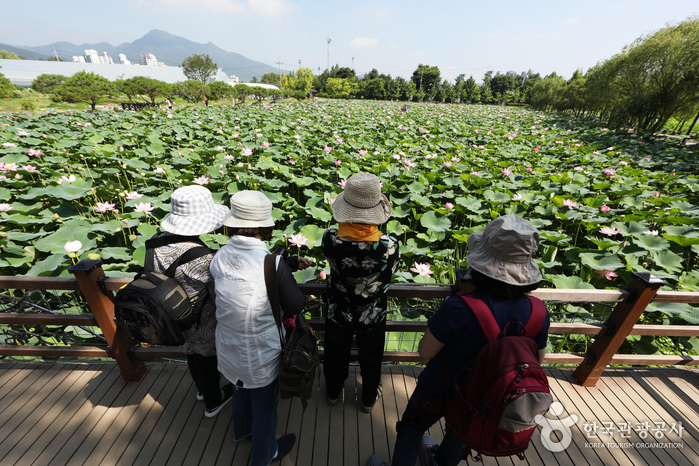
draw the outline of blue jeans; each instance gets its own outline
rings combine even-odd
[[[270,464],[277,452],[276,432],[277,428],[277,379],[271,384],[261,388],[249,389],[238,387],[233,391],[232,404],[234,431],[234,441],[238,442],[252,435],[252,449],[251,466],[265,466]]]
[[[412,395],[397,427],[397,436],[393,452],[391,466],[414,466],[418,457],[422,436],[428,428],[440,420],[442,416],[439,408],[443,407],[442,400],[437,400],[434,404],[436,408],[430,409],[430,399],[423,398],[418,385]],[[465,449],[465,446],[451,430],[448,428],[435,456],[436,463],[440,466],[455,466],[460,462]]]

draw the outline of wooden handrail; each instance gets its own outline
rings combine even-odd
[[[699,358],[679,355],[637,355],[615,354],[620,344],[629,335],[699,336],[699,325],[643,325],[635,324],[648,303],[699,303],[699,293],[658,290],[662,282],[647,274],[637,276],[627,290],[566,289],[538,289],[531,294],[547,302],[571,303],[590,302],[616,303],[616,307],[606,322],[593,324],[560,322],[552,322],[548,333],[596,335],[595,340],[588,354],[568,353],[546,354],[545,364],[577,364],[576,376],[583,386],[593,386],[608,364],[641,365],[699,365]],[[82,261],[71,269],[76,278],[0,276],[0,289],[53,290],[80,290],[85,297],[93,314],[72,315],[41,313],[0,313],[0,325],[55,325],[100,326],[109,346],[95,346],[51,347],[0,345],[0,355],[64,357],[114,357],[120,365],[123,377],[128,380],[137,380],[146,372],[141,359],[154,358],[180,358],[184,356],[180,347],[139,347],[115,326],[112,301],[102,290],[114,292],[130,282],[131,278],[105,278],[100,261]],[[453,294],[455,286],[430,284],[402,284],[389,286],[389,297],[400,298],[435,299],[445,298]],[[427,321],[389,321],[386,329],[390,332],[425,332]],[[423,363],[417,352],[390,351],[384,354],[385,361]],[[308,283],[299,285],[306,295],[321,296],[326,290],[326,283]],[[324,319],[315,318],[308,321],[315,330],[324,330]]]

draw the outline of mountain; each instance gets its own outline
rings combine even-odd
[[[116,46],[103,42],[95,44],[85,44],[77,45],[66,42],[61,42],[40,46],[5,46],[0,43],[0,49],[13,51],[23,58],[31,58],[19,51],[26,51],[46,58],[54,56],[54,49],[60,58],[71,62],[74,55],[84,55],[86,49],[94,49],[100,54],[106,51],[116,63],[121,52],[132,62],[138,62],[138,56],[152,53],[157,59],[170,66],[179,66],[184,59],[194,54],[207,55],[228,75],[234,74],[242,81],[249,81],[254,77],[260,78],[265,73],[269,72],[278,73],[278,69],[266,64],[249,59],[237,53],[226,51],[210,42],[206,44],[197,43],[161,30],[152,30],[144,36],[130,43],[126,42]],[[30,59],[42,59],[33,57]]]
[[[14,52],[19,56],[24,59],[33,60],[45,60],[54,57],[53,53],[52,51],[51,56],[45,55],[9,45],[0,43],[0,50],[5,50],[11,53]]]

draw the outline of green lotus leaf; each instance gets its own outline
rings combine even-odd
[[[411,230],[407,226],[394,219],[387,222],[386,227],[386,232],[391,235],[400,236],[404,234],[405,232]]]
[[[7,201],[11,199],[12,197],[12,191],[9,189],[0,187],[0,200]]]
[[[429,211],[423,215],[420,219],[421,225],[429,231],[434,232],[443,232],[448,231],[451,227],[451,221],[446,217],[439,217],[435,211]]]
[[[486,209],[482,209],[482,202],[474,197],[457,197],[455,200],[457,204],[464,207],[468,210],[477,213],[482,212]]]
[[[304,225],[299,229],[299,233],[309,239],[306,246],[310,249],[319,247],[321,245],[322,239],[325,229],[317,226],[318,225]]]
[[[34,245],[37,250],[44,252],[49,252],[53,254],[65,254],[64,246],[68,242],[79,240],[82,244],[81,251],[88,251],[96,247],[96,242],[94,238],[88,237],[92,230],[91,226],[80,220],[68,222],[65,225],[54,232],[36,241]]]
[[[577,276],[553,275],[547,275],[545,280],[552,282],[555,288],[566,289],[594,289],[595,287],[591,283],[586,282]]]
[[[699,308],[687,303],[650,303],[644,312],[660,312],[664,314],[680,316],[689,323],[695,325],[699,325]]]
[[[12,241],[23,242],[31,241],[46,235],[46,232],[40,232],[34,233],[14,231],[8,231],[7,234],[7,239]]]
[[[656,265],[661,267],[671,273],[678,273],[682,271],[682,258],[678,255],[671,251],[667,250],[660,251],[651,251],[651,255]]]
[[[66,265],[70,262],[65,252],[61,253],[57,253],[52,255],[41,261],[35,263],[33,267],[25,274],[28,276],[49,276],[54,275],[54,272],[62,265]]]
[[[507,193],[503,192],[495,192],[491,190],[486,190],[483,194],[484,198],[492,203],[497,204],[501,204],[509,202],[511,200],[511,196]]]
[[[655,235],[645,234],[637,235],[637,239],[633,242],[648,251],[659,251],[664,250],[669,248],[669,242],[665,239],[661,237]]]
[[[591,268],[594,270],[615,270],[624,266],[616,255],[602,252],[596,252],[594,253],[581,253],[579,256],[582,264]]]
[[[123,247],[106,247],[98,250],[101,258],[106,259],[110,259],[119,260],[127,262],[132,259],[132,252],[129,248]]]
[[[62,184],[57,186],[42,188],[34,188],[29,190],[26,194],[19,196],[22,199],[32,200],[37,198],[44,199],[56,198],[66,200],[75,200],[83,198],[90,191],[90,187],[82,187],[71,184]]]
[[[319,220],[323,222],[327,222],[331,221],[333,217],[331,212],[328,209],[328,205],[322,197],[315,197],[307,200],[305,207],[307,211],[314,219]]]

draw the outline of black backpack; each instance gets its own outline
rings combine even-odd
[[[213,252],[199,238],[174,235],[156,236],[146,241],[146,257],[144,269],[135,276],[134,280],[116,293],[114,303],[115,319],[118,327],[137,341],[155,345],[174,346],[183,344],[193,333],[199,322],[203,305],[210,297],[208,291],[199,302],[197,306],[193,306],[186,292],[179,282],[174,278],[176,267]],[[180,242],[194,242],[201,245],[188,250],[172,263],[164,273],[155,273],[155,248]]]

